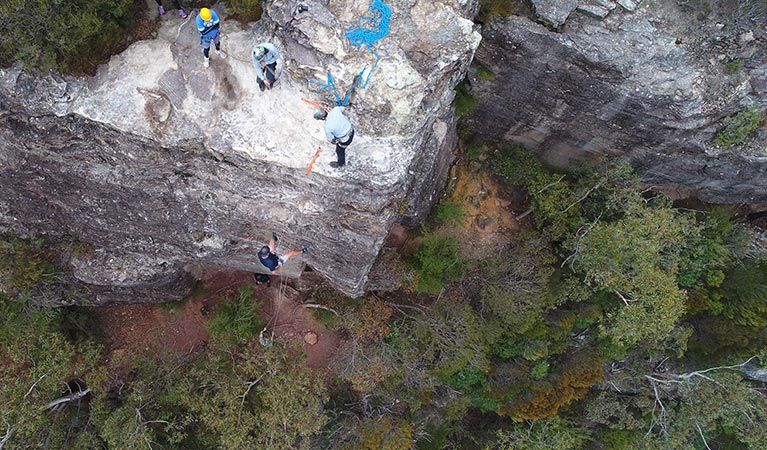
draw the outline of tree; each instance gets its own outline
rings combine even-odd
[[[523,422],[515,425],[508,431],[500,431],[498,435],[499,439],[492,448],[499,450],[581,450],[588,439],[587,431],[577,424],[562,418],[555,417],[551,419]]]
[[[585,275],[585,282],[594,288],[614,294],[618,306],[608,313],[603,328],[604,332],[617,342],[630,345],[642,340],[657,342],[665,338],[685,311],[686,294],[677,286],[676,281],[681,251],[689,238],[697,233],[695,223],[664,204],[659,207],[650,207],[641,200],[630,205],[623,218],[613,222],[594,223],[585,234],[571,240],[570,246],[573,250],[572,267]]]

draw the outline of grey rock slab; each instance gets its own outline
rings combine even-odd
[[[622,8],[628,11],[633,11],[636,9],[638,2],[636,2],[632,0],[615,0]]]
[[[564,24],[571,13],[575,10],[578,5],[577,0],[532,0],[532,2],[536,15],[553,27],[557,28]]]
[[[580,4],[577,6],[577,10],[595,18],[602,19],[606,17],[610,12],[610,10],[602,6],[591,4]]]

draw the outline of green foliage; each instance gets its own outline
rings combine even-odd
[[[259,314],[259,306],[254,297],[252,286],[241,286],[237,291],[234,297],[229,297],[223,300],[218,306],[208,325],[209,331],[213,337],[229,344],[242,344],[259,332],[265,323]]]
[[[617,342],[632,344],[641,340],[660,341],[668,334],[685,311],[685,294],[676,284],[680,255],[688,239],[698,234],[694,222],[664,205],[653,208],[641,201],[630,205],[621,221],[596,223],[586,234],[571,241],[570,246],[575,252],[573,268],[585,274],[585,283],[615,294],[617,307],[608,313],[603,330]]]
[[[530,372],[530,378],[534,380],[539,380],[545,377],[548,373],[550,366],[548,360],[542,359],[535,364],[532,368]]]
[[[484,81],[493,81],[495,78],[495,73],[489,68],[485,66],[481,65],[477,65],[476,70],[476,75],[479,80]]]
[[[725,73],[730,74],[730,75],[736,73],[740,71],[742,67],[742,61],[739,59],[735,59],[731,61],[725,66]]]
[[[68,388],[74,393],[89,389],[97,393],[106,374],[100,366],[101,348],[91,343],[76,346],[59,330],[60,316],[59,311],[35,308],[24,304],[21,300],[12,301],[0,295],[0,397],[0,416],[3,420],[3,430],[10,426],[12,433],[4,449],[27,449],[42,448],[46,442],[53,448],[64,448],[74,440],[74,436],[85,428],[88,401],[93,394],[62,403],[57,408],[47,408],[48,403],[70,394]]]
[[[754,106],[746,109],[738,113],[723,120],[723,127],[715,136],[712,142],[718,147],[729,147],[742,144],[749,135],[758,128],[763,119],[762,114],[758,107]]]
[[[417,291],[436,294],[440,292],[445,282],[457,279],[460,275],[462,268],[458,253],[458,243],[454,238],[441,236],[435,233],[427,233],[422,242],[411,258],[410,262],[418,277]]]
[[[4,30],[0,39],[0,65],[6,66],[15,61],[22,61],[27,68],[42,70],[56,68],[67,70],[89,70],[115,50],[125,38],[127,32],[138,15],[133,0],[110,0],[98,1],[90,0],[36,1],[32,3],[20,0],[10,0],[0,3],[0,16],[4,17]]]
[[[583,427],[573,422],[559,418],[531,421],[516,424],[508,431],[498,432],[499,440],[492,448],[500,450],[581,450],[588,439],[588,435]]]
[[[468,82],[464,80],[456,86],[456,94],[453,103],[454,108],[457,116],[467,116],[472,114],[476,109],[478,105],[478,99],[471,94]]]
[[[353,449],[368,450],[408,450],[412,448],[414,431],[411,425],[405,421],[396,419],[386,416],[379,416],[363,420],[359,427],[360,439]]]
[[[0,279],[5,279],[5,285],[9,288],[23,292],[40,283],[52,280],[56,274],[56,268],[50,261],[50,256],[44,251],[42,240],[26,241],[10,236],[0,236]]]
[[[227,4],[227,10],[233,15],[235,19],[244,22],[253,22],[259,20],[262,14],[261,0],[230,0]]]
[[[462,223],[464,216],[464,212],[462,204],[456,201],[445,200],[438,204],[435,216],[437,220],[443,223],[448,223],[454,225],[459,225]]]
[[[480,10],[477,16],[476,21],[480,23],[484,23],[495,16],[508,17],[515,13],[515,9],[510,0],[480,0]]]
[[[485,151],[486,151],[486,147],[481,145],[470,145],[466,150],[466,158],[470,161],[476,161],[480,159]]]
[[[453,300],[444,300],[433,305],[428,316],[416,325],[414,336],[422,355],[428,359],[433,373],[446,382],[458,371],[467,368],[471,368],[482,371],[487,370],[487,348],[484,343],[477,317],[470,305]]]

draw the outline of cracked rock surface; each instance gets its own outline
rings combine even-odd
[[[563,24],[556,25],[541,15],[544,8],[537,8],[535,20],[558,27],[554,30],[526,17],[514,16],[485,25],[475,62],[495,73],[493,81],[470,76],[471,93],[478,98],[478,108],[469,129],[486,139],[519,142],[535,150],[548,164],[565,169],[580,159],[591,159],[598,155],[627,155],[646,183],[687,185],[699,199],[714,203],[748,203],[767,208],[767,128],[763,124],[741,142],[728,148],[717,148],[711,141],[723,127],[725,119],[750,108],[764,112],[767,105],[767,36],[763,25],[767,16],[767,5],[757,2],[711,2],[711,11],[701,7],[701,2],[650,0],[580,0]],[[558,8],[568,2],[556,0],[541,0],[532,3]],[[585,14],[585,5],[594,13],[600,14]]]
[[[391,31],[373,47],[381,59],[365,89],[357,88],[346,111],[357,133],[347,152],[347,167],[337,171],[328,164],[335,159],[334,147],[325,142],[321,123],[312,118],[313,109],[302,97],[330,106],[329,91],[310,90],[308,80],[326,81],[329,70],[342,97],[364,67],[366,76],[376,59],[370,51],[351,46],[342,33],[367,11],[368,3],[346,0],[331,3],[305,2],[309,9],[292,31],[278,30],[277,23],[285,23],[294,4],[278,1],[270,2],[261,21],[244,27],[226,18],[226,12],[217,5],[222,21],[222,48],[229,56],[224,60],[211,51],[211,67],[205,68],[192,13],[186,21],[172,15],[163,16],[156,39],[136,42],[88,78],[31,75],[16,67],[0,71],[0,231],[76,240],[90,248],[69,263],[75,276],[84,283],[130,293],[123,301],[141,301],[143,288],[155,302],[163,285],[177,290],[179,280],[188,278],[186,269],[199,264],[251,270],[262,267],[255,254],[274,231],[280,234],[282,252],[313,243],[304,261],[346,294],[361,295],[369,271],[390,228],[399,221],[414,224],[422,220],[441,189],[456,141],[452,109],[453,88],[464,75],[481,37],[468,17],[477,7],[473,2],[391,1]],[[273,42],[282,53],[278,66],[278,81],[272,90],[260,93],[250,58],[252,46],[263,41]],[[310,175],[304,173],[318,146],[323,147]],[[118,294],[90,300],[96,303],[121,299]]]

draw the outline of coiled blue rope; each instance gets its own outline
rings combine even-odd
[[[353,46],[360,47],[364,45],[375,57],[375,62],[365,78],[364,83],[360,84],[367,66],[362,69],[342,100],[336,89],[332,76],[329,71],[326,83],[308,79],[309,84],[313,84],[319,87],[318,92],[328,89],[336,105],[341,106],[347,106],[352,92],[356,87],[365,88],[371,76],[379,61],[379,55],[372,49],[375,44],[389,33],[390,27],[391,9],[382,0],[373,0],[368,9],[370,15],[359,17],[358,26],[350,26],[345,34]]]
[[[363,84],[360,87],[365,89],[372,74],[379,62],[379,55],[374,51],[373,47],[377,42],[388,34],[390,29],[391,9],[382,0],[373,0],[368,9],[371,14],[368,16],[361,16],[358,22],[358,26],[350,26],[345,34],[353,46],[360,47],[364,44],[370,52],[375,56],[375,63],[368,73]]]

